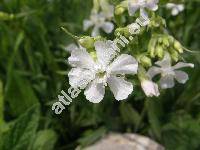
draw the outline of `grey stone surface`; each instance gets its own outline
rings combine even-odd
[[[108,135],[99,141],[92,145],[84,149],[85,150],[164,150],[164,147],[147,137],[135,134],[110,134]]]

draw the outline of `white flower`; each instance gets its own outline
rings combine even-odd
[[[181,4],[167,3],[166,6],[166,8],[171,10],[171,14],[174,16],[178,15],[178,14],[184,10],[184,6],[185,5]]]
[[[138,63],[135,58],[131,56],[126,54],[122,54],[112,61],[113,56],[116,52],[112,49],[111,45],[114,43],[111,41],[98,41],[94,44],[97,56],[97,60],[95,61],[86,50],[87,49],[81,48],[72,52],[71,57],[68,58],[70,64],[74,67],[69,73],[69,82],[72,87],[79,87],[84,88],[80,84],[83,80],[87,81],[86,88],[84,92],[86,98],[91,102],[95,103],[99,103],[103,99],[105,92],[105,87],[108,83],[108,85],[113,93],[116,100],[123,100],[127,98],[129,94],[131,94],[133,90],[133,85],[129,82],[125,81],[123,77],[117,75],[132,74],[136,74],[138,67]]]
[[[103,15],[105,16],[105,18],[109,19],[113,17],[114,17],[114,6],[109,4],[107,1],[103,0],[101,0],[100,3]]]
[[[67,45],[65,49],[66,51],[71,52],[79,48],[78,47],[76,44],[72,43],[68,45]]]
[[[146,96],[151,97],[155,96],[159,96],[160,95],[158,87],[158,85],[150,80],[145,79],[141,81],[141,85],[144,92],[145,92]]]
[[[161,78],[159,82],[162,89],[165,89],[174,87],[174,79],[175,79],[180,83],[184,84],[189,79],[188,74],[187,74],[184,72],[176,69],[179,69],[185,67],[194,67],[194,64],[181,62],[177,63],[175,66],[171,66],[171,59],[168,53],[166,53],[165,56],[162,61],[159,61],[154,63],[160,67],[156,67],[154,66],[149,69],[147,74],[148,74],[150,78],[152,78],[158,74],[161,74]]]
[[[100,29],[101,29],[107,33],[111,33],[112,32],[114,28],[114,24],[112,22],[108,21],[106,21],[106,18],[104,14],[102,13],[96,14],[98,13],[92,13],[90,17],[90,20],[84,20],[83,25],[84,31],[88,30],[89,28],[93,26],[93,29],[91,35],[94,37],[100,35]]]
[[[128,0],[128,11],[130,16],[133,16],[137,10],[140,10],[140,15],[145,16],[147,19],[148,17],[148,16],[145,10],[145,8],[149,9],[153,11],[156,11],[158,9],[158,5],[157,4],[159,0]]]

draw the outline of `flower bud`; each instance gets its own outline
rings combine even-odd
[[[163,58],[164,54],[164,50],[163,50],[162,46],[158,45],[156,48],[155,52],[156,54],[159,58]]]
[[[151,57],[154,58],[155,56],[155,48],[157,41],[155,38],[152,38],[149,43],[148,46],[148,52],[149,52]]]
[[[174,38],[172,36],[168,36],[168,40],[170,44],[173,44],[174,42]]]
[[[11,20],[15,17],[14,16],[13,14],[9,14],[4,12],[0,12],[0,20]]]
[[[173,50],[172,52],[171,50],[171,55],[172,59],[176,62],[179,60],[179,56],[178,52]]]
[[[114,36],[118,36],[118,33],[122,34],[120,35],[125,35],[126,37],[130,36],[130,33],[128,27],[123,27],[125,28],[118,28],[116,29],[114,34],[116,35]]]
[[[169,41],[167,37],[163,37],[163,42],[164,46],[169,47],[170,46]]]
[[[100,36],[96,37],[84,36],[82,37],[78,40],[79,44],[87,49],[90,49],[94,47],[95,40],[96,41],[100,39],[102,38]]]
[[[150,80],[146,79],[143,79],[141,82],[141,86],[146,96],[151,97],[156,96],[157,98],[160,94],[158,87],[158,85]]]
[[[179,53],[183,53],[182,45],[176,40],[175,39],[174,46],[174,47]]]
[[[118,15],[120,15],[124,13],[125,9],[125,8],[120,5],[116,6],[115,10],[115,14]]]
[[[144,67],[148,67],[152,66],[152,63],[150,58],[146,56],[141,56],[140,58],[140,62]]]
[[[158,38],[158,43],[163,43],[163,38],[161,37]]]

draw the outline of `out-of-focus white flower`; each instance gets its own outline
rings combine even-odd
[[[171,14],[174,16],[178,15],[178,14],[184,10],[184,4],[177,4],[171,3],[167,3],[166,6],[166,8],[171,10]]]
[[[146,13],[145,8],[149,9],[153,11],[156,11],[158,9],[158,5],[156,4],[160,1],[158,0],[128,0],[128,11],[130,16],[133,16],[137,10],[140,10],[140,15],[145,16],[147,18],[148,18],[148,14]]]
[[[184,71],[176,70],[185,67],[189,67],[193,68],[194,66],[194,64],[181,62],[177,63],[175,66],[171,66],[171,58],[169,54],[167,53],[166,52],[165,56],[162,61],[156,61],[158,62],[154,63],[160,67],[156,67],[154,66],[149,69],[147,73],[148,74],[150,78],[152,78],[158,74],[161,74],[161,78],[159,82],[162,89],[165,89],[174,87],[174,79],[175,79],[180,83],[184,84],[189,78],[187,73],[183,72]]]
[[[100,3],[103,15],[106,17],[104,18],[111,19],[113,16],[114,18],[114,6],[109,4],[107,0],[101,0]]]
[[[97,57],[95,61],[88,52],[83,47],[75,51],[72,51],[71,55],[68,60],[70,64],[74,67],[68,74],[69,78],[70,85],[73,87],[82,88],[80,89],[86,88],[84,92],[86,98],[91,102],[95,103],[99,103],[103,99],[105,92],[105,86],[108,85],[113,93],[116,100],[123,100],[127,98],[129,94],[131,94],[133,90],[133,85],[122,77],[117,75],[132,74],[136,74],[138,67],[138,63],[135,58],[129,55],[125,54],[120,55],[112,61],[113,56],[116,52],[112,49],[111,45],[114,43],[111,41],[98,41],[94,43],[95,48]],[[83,80],[87,82],[83,88],[80,84]]]
[[[112,22],[108,21],[106,21],[106,18],[103,13],[95,14],[97,13],[92,13],[90,17],[90,20],[84,20],[83,25],[84,31],[88,30],[90,27],[94,27],[93,28],[91,35],[94,37],[100,35],[100,30],[101,28],[104,32],[108,33],[111,33],[112,32],[114,28],[114,24]]]
[[[141,81],[141,85],[143,90],[146,95],[146,96],[150,97],[157,96],[157,98],[160,94],[158,87],[158,85],[152,81],[147,79],[145,79]]]

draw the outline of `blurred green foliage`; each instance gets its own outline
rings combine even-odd
[[[132,132],[142,134],[148,136],[164,145],[169,150],[200,150],[200,59],[200,54],[186,52],[184,58],[189,62],[195,63],[195,69],[189,71],[190,80],[184,85],[178,85],[174,88],[166,91],[158,98],[146,99],[139,87],[135,87],[135,92],[128,100],[121,102],[114,101],[111,93],[107,93],[103,101],[99,104],[92,104],[86,100],[82,93],[61,115],[56,116],[51,109],[51,105],[57,100],[57,96],[63,88],[63,90],[69,87],[67,75],[70,67],[65,61],[69,55],[65,50],[65,46],[74,41],[60,30],[61,26],[67,27],[72,33],[79,35],[83,35],[82,28],[82,23],[83,19],[88,17],[92,6],[92,1],[74,0],[1,0],[0,3],[0,138],[0,150],[50,150],[55,149],[64,150],[73,149],[79,145],[85,146],[94,142],[108,132]],[[192,50],[200,52],[200,1],[186,1],[186,8],[183,13],[175,17],[171,17],[170,12],[165,9],[163,3],[161,3],[159,14],[166,19],[167,25],[171,35],[178,39],[186,47]]]

